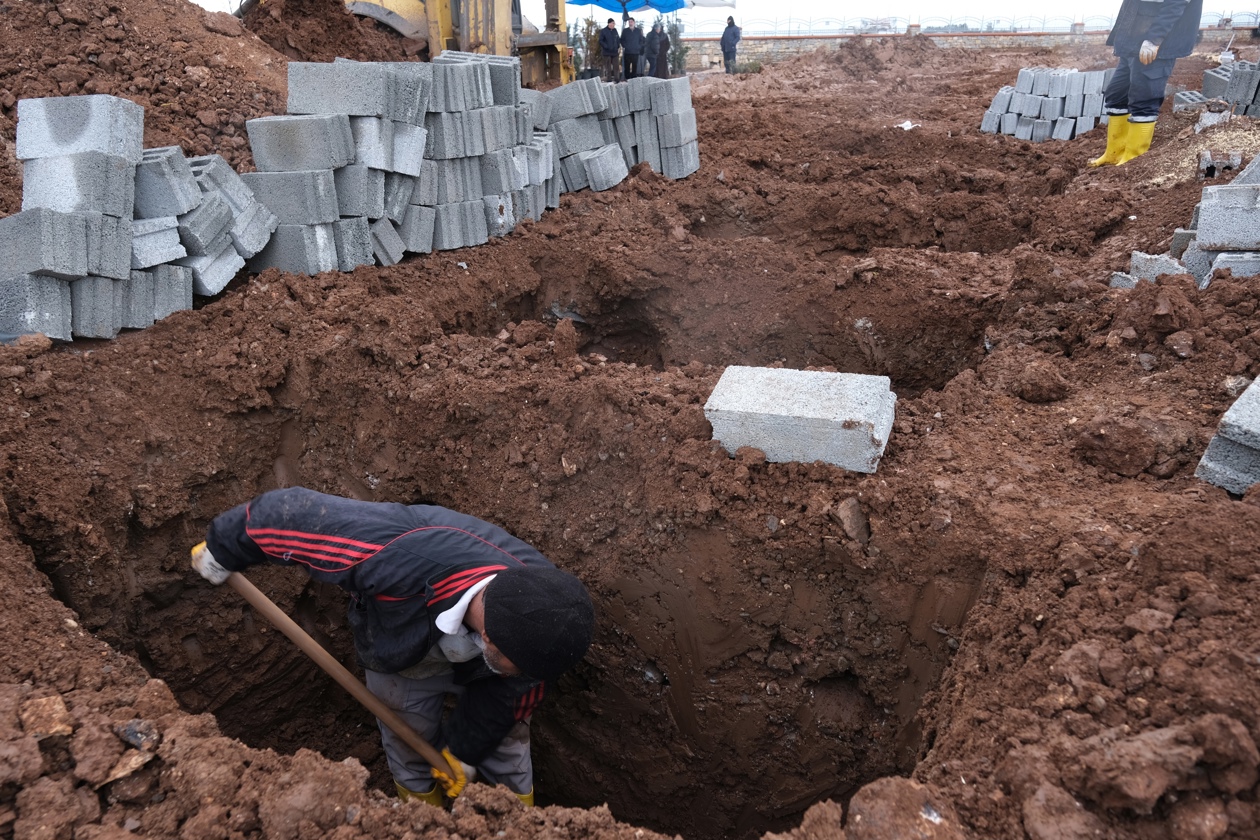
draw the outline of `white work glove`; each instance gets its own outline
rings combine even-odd
[[[191,565],[201,576],[214,585],[220,585],[227,580],[231,572],[220,565],[203,541],[191,549]]]
[[[1144,40],[1140,48],[1139,57],[1139,61],[1144,65],[1148,65],[1154,61],[1158,56],[1159,46],[1154,44],[1148,40]]]

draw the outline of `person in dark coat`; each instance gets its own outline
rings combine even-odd
[[[603,81],[615,82],[618,78],[618,53],[621,45],[621,41],[613,18],[609,18],[606,27],[600,31],[599,38],[600,51],[603,58]]]
[[[478,772],[491,784],[504,784],[528,805],[533,805],[533,772],[529,743],[529,720],[547,685],[582,659],[592,640],[594,612],[588,591],[579,579],[558,569],[535,548],[490,523],[442,507],[371,502],[342,498],[298,487],[270,491],[215,518],[204,541],[192,549],[192,567],[211,584],[223,584],[234,573],[264,563],[303,568],[311,579],[336,585],[349,593],[349,625],[368,688],[441,752],[453,774],[433,768],[384,724],[380,725],[383,747],[400,797],[442,805],[443,795],[454,800]],[[458,698],[446,721],[442,716],[448,694]]]
[[[662,24],[658,24],[660,28],[657,59],[655,66],[655,77],[665,79],[670,78],[669,57],[669,52],[671,45],[670,39]]]
[[[735,25],[734,18],[728,16],[727,25],[720,39],[720,45],[723,55],[725,70],[726,74],[735,74],[737,44],[741,39],[741,29]]]
[[[1190,55],[1197,39],[1204,0],[1124,0],[1107,41],[1118,58],[1117,66],[1104,94],[1104,105],[1108,120],[1107,146],[1103,155],[1089,162],[1089,166],[1118,165],[1123,164],[1149,150],[1157,118],[1176,59]]]
[[[646,63],[644,74],[647,76],[654,76],[659,52],[659,44],[661,29],[661,24],[656,21],[646,37],[644,58]]]
[[[644,43],[644,37],[642,32],[637,26],[633,17],[627,19],[627,24],[621,34],[621,44],[623,52],[623,71],[625,81],[639,76],[639,61],[643,51]]]

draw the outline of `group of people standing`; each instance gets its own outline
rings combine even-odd
[[[603,60],[603,80],[616,81],[620,78],[627,80],[641,76],[654,76],[658,78],[669,78],[668,54],[671,44],[669,37],[660,21],[656,22],[649,33],[645,36],[633,17],[627,19],[625,28],[618,34],[614,18],[609,18],[606,27],[600,31],[599,45]],[[618,67],[618,51],[622,52],[622,68]]]

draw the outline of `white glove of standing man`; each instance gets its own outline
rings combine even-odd
[[[1149,65],[1157,58],[1159,47],[1148,40],[1144,40],[1140,48],[1139,57],[1139,61],[1144,65]]]
[[[191,549],[191,565],[201,576],[214,585],[222,585],[232,573],[220,565],[216,560],[203,541]]]

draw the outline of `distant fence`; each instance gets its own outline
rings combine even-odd
[[[1085,32],[1106,31],[1112,27],[1115,18],[1108,16],[1090,16],[1082,20],[1061,16],[979,17],[946,16],[909,18],[905,17],[856,18],[787,16],[783,18],[736,19],[744,38],[773,36],[820,37],[873,34],[903,34],[912,25],[917,25],[923,34],[969,33],[1068,32]],[[1200,20],[1203,28],[1240,28],[1260,26],[1260,11],[1243,13],[1205,12]],[[684,37],[703,38],[720,36],[726,24],[726,17],[690,21],[684,16]]]

